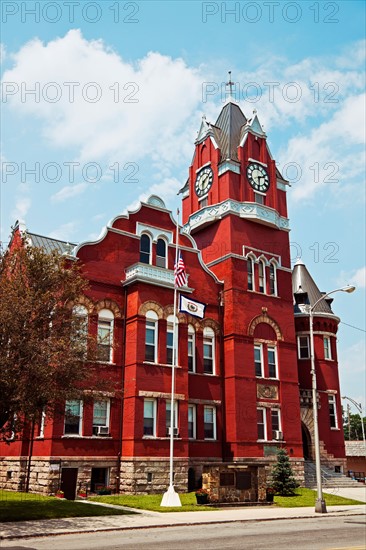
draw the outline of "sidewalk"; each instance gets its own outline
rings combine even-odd
[[[76,518],[68,518],[60,519],[2,523],[1,539],[16,539],[54,535],[82,533],[87,532],[138,529],[153,527],[168,527],[178,525],[187,525],[213,523],[225,523],[234,522],[286,520],[304,518],[322,518],[324,514],[315,514],[313,507],[295,508],[280,508],[273,506],[255,506],[257,507],[230,508],[222,510],[195,512],[177,512],[165,513],[146,511],[139,512],[132,515]],[[366,511],[366,505],[357,505],[353,506],[329,506],[327,516],[351,516],[364,515]],[[338,494],[342,494],[340,488]]]

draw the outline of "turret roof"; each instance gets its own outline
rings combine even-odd
[[[292,285],[294,297],[294,309],[295,313],[307,313],[308,305],[313,306],[325,293],[320,291],[303,262],[299,259],[294,266],[292,276]],[[333,312],[330,306],[332,299],[327,297],[325,300],[320,301],[316,308],[315,312],[329,314],[333,315]]]

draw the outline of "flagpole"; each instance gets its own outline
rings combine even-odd
[[[169,488],[164,494],[161,503],[161,507],[174,506],[181,506],[180,496],[175,491],[173,481],[173,468],[174,446],[174,406],[175,402],[174,398],[175,390],[175,371],[178,361],[178,337],[177,310],[178,288],[176,282],[175,273],[174,275],[174,285],[173,332],[173,346],[172,369],[171,397],[170,418],[170,445],[169,468]],[[179,247],[179,209],[177,209],[176,236],[175,265],[175,270],[178,265]]]

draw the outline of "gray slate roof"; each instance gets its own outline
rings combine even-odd
[[[77,243],[71,243],[39,235],[33,233],[27,232],[27,237],[31,238],[31,244],[36,247],[43,248],[47,252],[51,252],[55,250],[62,254],[66,253],[71,254],[73,250]]]
[[[223,108],[213,128],[215,136],[221,151],[222,159],[229,159],[238,160],[237,149],[240,142],[242,127],[247,123],[247,119],[237,104],[230,102],[228,102]]]
[[[347,456],[365,456],[365,446],[363,441],[345,441],[346,455]]]
[[[307,313],[306,309],[308,305],[314,305],[315,303],[324,293],[319,290],[303,262],[299,259],[293,268],[292,279],[292,285],[294,297],[294,309],[295,313]],[[315,312],[330,314],[334,314],[330,306],[332,299],[330,298],[321,301],[316,307]],[[306,299],[305,305],[296,303],[295,296],[298,294],[303,294]]]

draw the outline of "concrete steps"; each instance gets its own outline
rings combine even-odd
[[[336,472],[322,464],[321,469],[322,478],[322,482],[323,488],[351,487],[358,487],[360,486],[359,482],[348,477],[341,473]],[[315,463],[307,460],[304,464],[305,483],[305,487],[312,488],[316,487],[316,470]]]

